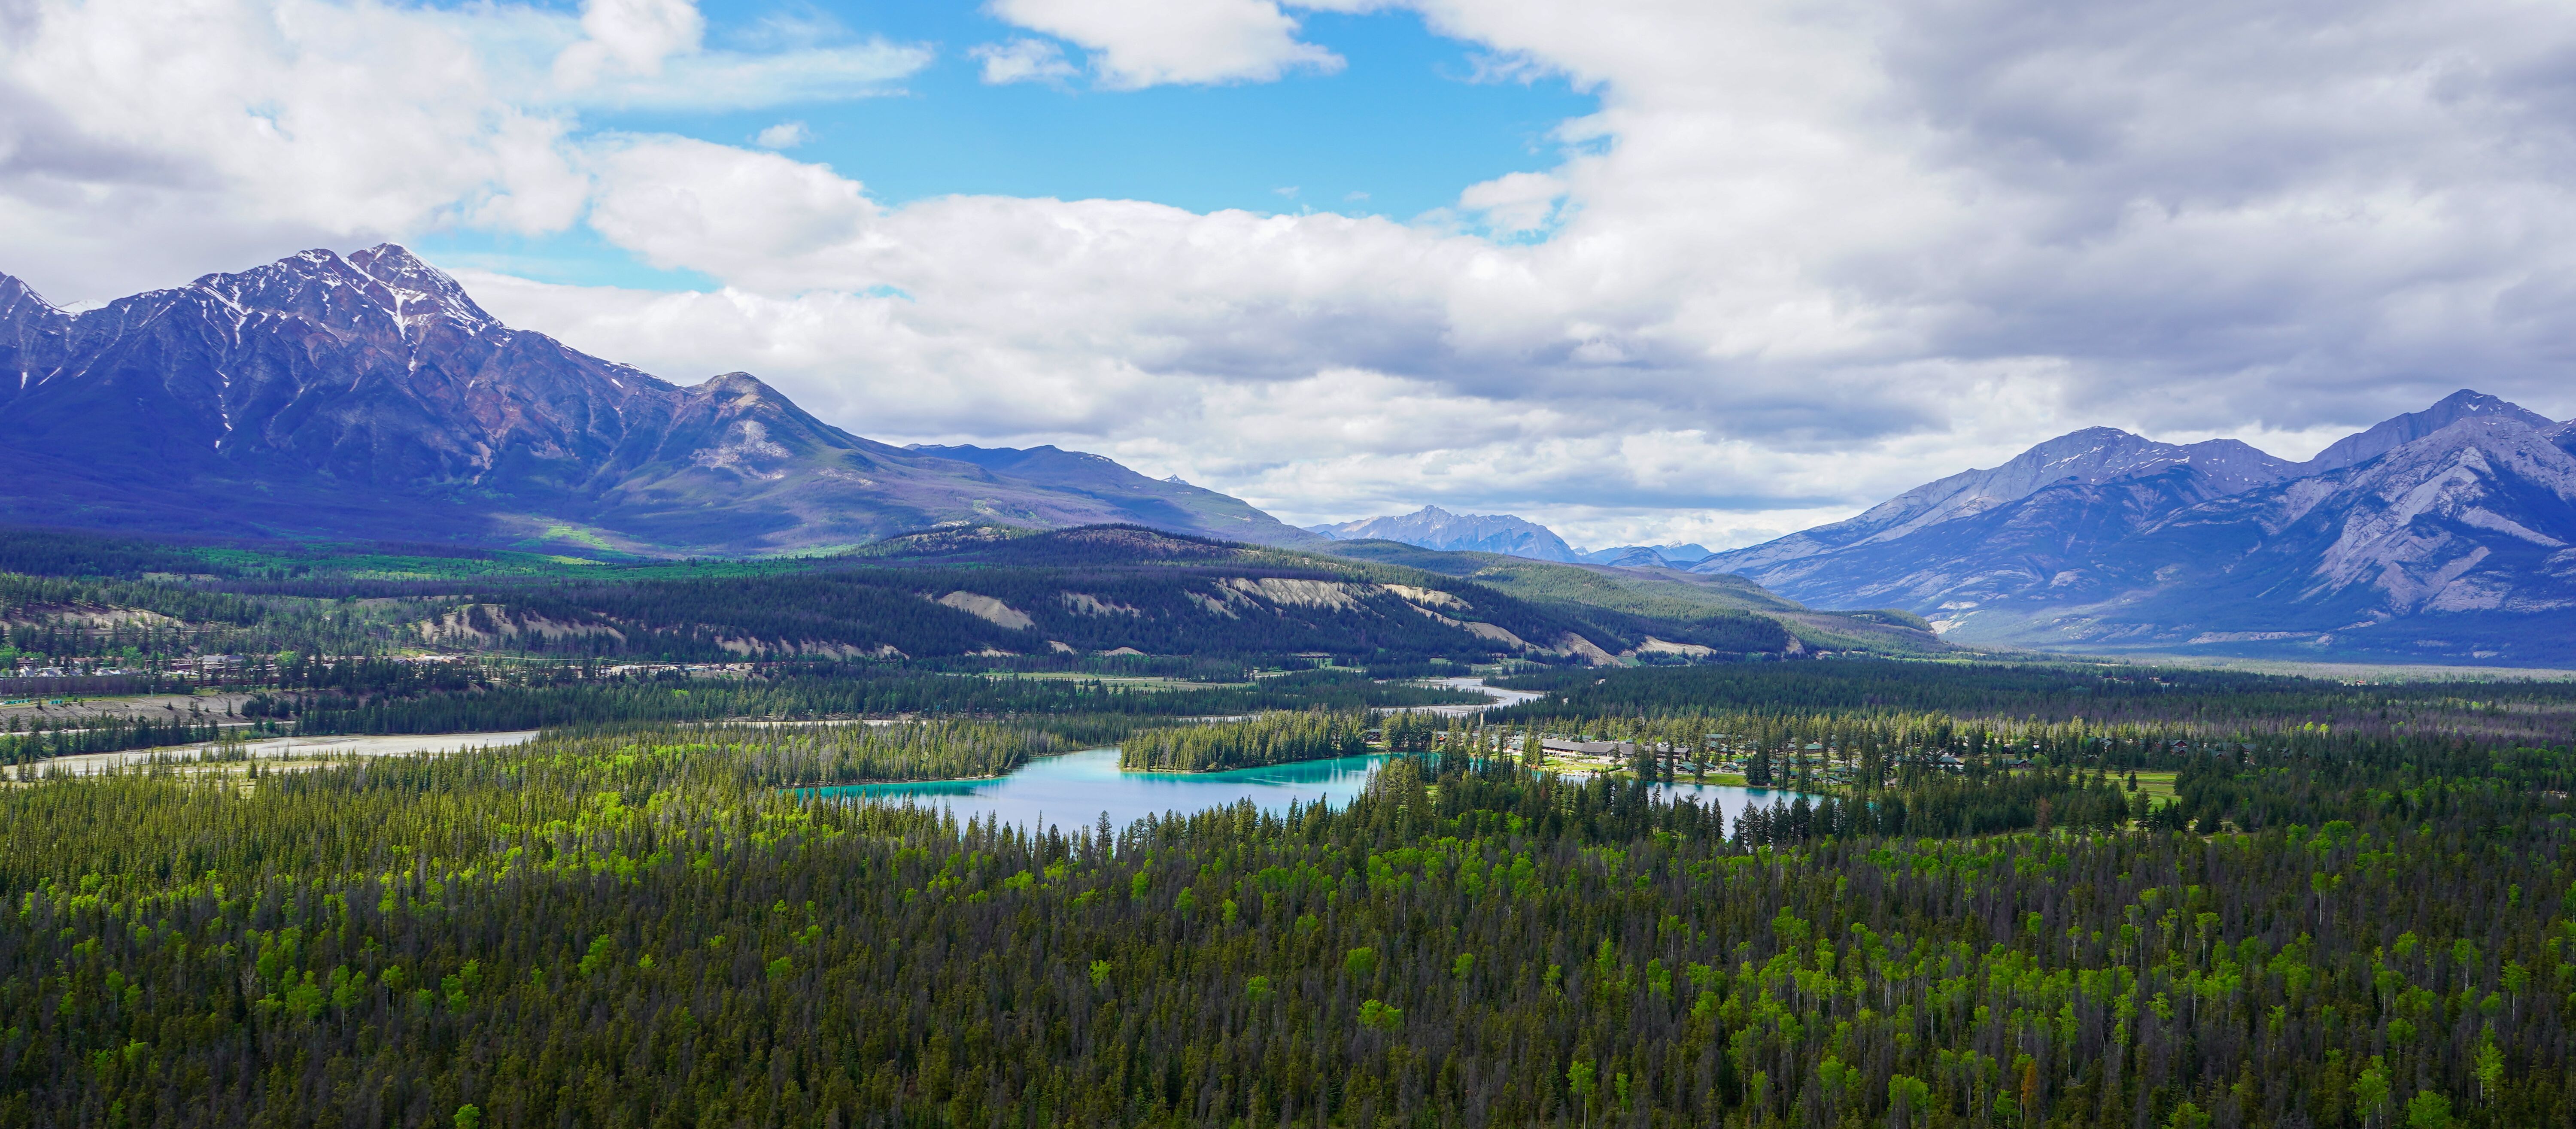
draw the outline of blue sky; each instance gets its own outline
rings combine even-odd
[[[1563,159],[1557,126],[1597,110],[1597,99],[1558,74],[1496,64],[1490,51],[1435,34],[1413,12],[1300,12],[1301,40],[1327,48],[1347,62],[1337,71],[1295,70],[1274,81],[1110,88],[1088,72],[1053,81],[987,84],[973,47],[1018,38],[1052,41],[1077,68],[1084,50],[994,18],[980,3],[778,3],[703,3],[708,45],[760,49],[785,38],[831,43],[877,39],[930,51],[929,65],[872,96],[733,110],[591,110],[580,117],[583,132],[675,134],[728,145],[750,145],[762,131],[793,123],[806,139],[781,151],[864,183],[871,199],[892,206],[949,194],[1146,200],[1201,212],[1232,208],[1262,213],[1331,212],[1409,220],[1454,204],[1462,188],[1511,173],[1549,169]],[[653,268],[582,227],[534,238],[475,228],[437,231],[413,239],[417,250],[447,264],[498,270],[543,281],[653,289],[706,289],[718,281],[694,270]]]

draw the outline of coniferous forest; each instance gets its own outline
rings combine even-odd
[[[1131,771],[1193,772],[1253,767],[1366,754],[1367,713],[1311,711],[1299,712],[1270,712],[1245,720],[1139,732],[1127,737],[1121,748],[1121,767]]]
[[[1700,769],[1661,735],[1706,726],[1685,713],[1406,722],[1433,751],[1389,761],[1357,801],[1264,814],[1247,806],[1070,830],[958,823],[933,811],[821,799],[794,784],[989,772],[1063,746],[1039,724],[606,726],[562,730],[518,749],[218,775],[172,768],[25,782],[0,795],[0,1125],[979,1125],[2511,1126],[2564,1124],[2576,1086],[2566,1017],[2576,1005],[2576,884],[2565,744],[2333,734],[2283,725],[2194,730],[2201,745],[2050,728],[1814,699],[1767,713],[1729,700],[1729,754],[1769,753],[1812,774],[1796,803],[1728,815],[1659,786]],[[1341,754],[1351,714],[1276,714],[1141,746],[1188,758],[1296,741]],[[1645,738],[1630,770],[1583,779],[1531,771],[1517,753],[1531,736],[1619,722]],[[2171,795],[2155,803],[2133,781],[2161,767]],[[1885,667],[1879,682],[1943,677],[1937,668]]]
[[[550,558],[258,553],[63,537],[1,538],[0,592],[14,680],[0,743],[0,1126],[1636,1126],[2218,1129],[2463,1129],[2576,1123],[2568,1016],[2576,1007],[2576,690],[2563,681],[2358,680],[2070,662],[1794,660],[1757,638],[1777,621],[1704,617],[1690,666],[1502,644],[1580,629],[1615,643],[1643,611],[1592,610],[1123,532],[1169,561],[1074,538],[924,543],[834,562],[634,564],[616,584]],[[1376,754],[1377,775],[1350,801],[1024,828],[852,796],[838,785],[1005,777],[1040,757],[1116,745],[1125,771],[1194,772]],[[530,743],[441,756],[262,760],[262,737],[540,730]],[[76,776],[56,757],[210,741],[214,752]],[[1479,692],[1405,679],[1476,672],[1532,696],[1478,713]],[[1694,784],[1767,787],[1728,807]]]

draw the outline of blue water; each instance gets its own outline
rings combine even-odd
[[[1152,815],[1194,812],[1249,800],[1265,812],[1284,813],[1291,803],[1342,806],[1361,793],[1371,773],[1389,754],[1312,761],[1261,768],[1207,773],[1121,773],[1116,749],[1100,749],[1032,760],[1017,771],[997,779],[859,785],[814,790],[817,795],[873,802],[908,803],[949,808],[960,821],[993,816],[1005,823],[1032,828],[1088,826],[1105,813],[1115,827]],[[1725,807],[1730,824],[1749,806],[1795,795],[1785,791],[1712,785],[1676,784],[1664,791]]]

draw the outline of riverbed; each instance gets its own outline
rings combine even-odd
[[[231,745],[213,743],[64,756],[33,762],[37,773],[66,772],[75,775],[89,775],[120,768],[132,768],[157,763],[229,772],[256,761],[265,770],[290,770],[337,762],[349,757],[391,757],[424,753],[443,754],[473,748],[518,746],[536,738],[538,730],[420,735],[338,735],[265,738]],[[246,760],[212,760],[236,750],[245,755]]]

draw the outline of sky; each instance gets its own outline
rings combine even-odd
[[[2576,6],[2515,0],[2181,0],[2153,5],[2031,0],[1588,0],[990,0],[984,3],[0,0],[0,268],[71,307],[319,248],[400,241],[456,275],[503,320],[683,383],[750,370],[834,424],[886,442],[1056,443],[1241,496],[1298,525],[1440,507],[1528,516],[1581,543],[1747,544],[1854,513],[1897,492],[2083,426],[2112,425],[2173,442],[2230,436],[2299,459],[2348,432],[2470,386],[2563,420],[2576,414]]]

